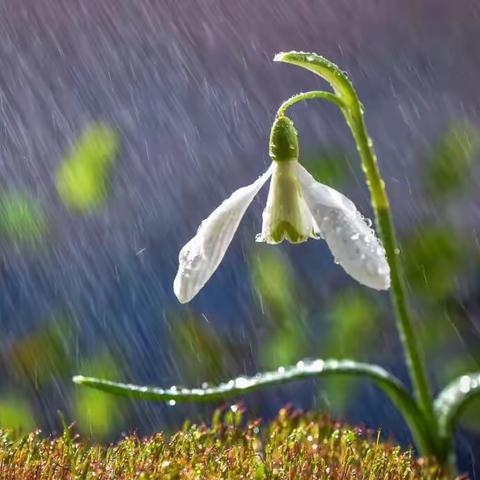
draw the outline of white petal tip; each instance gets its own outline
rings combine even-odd
[[[373,289],[381,291],[390,289],[390,270],[384,254],[378,253],[380,249],[383,250],[378,244],[376,238],[372,236],[368,243],[360,244],[349,246],[344,242],[341,257],[341,261],[336,260],[344,269],[347,273],[361,284]],[[339,255],[339,249],[330,245],[331,251],[335,250]],[[371,248],[372,244],[378,245],[373,249]]]
[[[390,289],[390,277],[383,275],[379,275],[376,277],[371,276],[368,279],[364,278],[356,278],[359,282],[368,287],[380,291],[386,291]]]
[[[194,291],[192,294],[192,289],[189,283],[188,278],[179,272],[175,278],[173,285],[173,290],[175,295],[180,304],[185,304],[191,301],[195,297],[198,292]]]
[[[273,61],[278,62],[278,61],[282,61],[283,59],[284,54],[285,56],[285,52],[280,52],[276,54],[275,55],[273,59]]]
[[[185,296],[180,295],[180,293],[176,292],[175,293],[177,299],[180,304],[184,304],[188,303],[192,300],[193,296],[192,298]]]
[[[191,300],[191,299],[187,297],[183,298],[182,298],[178,296],[177,297],[177,298],[180,304],[186,304],[190,302]]]

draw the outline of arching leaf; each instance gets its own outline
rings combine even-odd
[[[254,391],[265,387],[282,384],[297,380],[319,376],[342,375],[368,378],[384,391],[401,412],[412,430],[414,436],[422,453],[427,454],[431,453],[432,444],[428,434],[429,430],[421,413],[413,399],[400,381],[380,366],[348,360],[320,359],[299,361],[295,366],[281,367],[274,371],[259,373],[251,377],[241,376],[216,386],[208,386],[200,388],[186,388],[173,386],[165,389],[161,388],[120,383],[92,377],[76,376],[72,379],[76,383],[119,395],[150,400],[176,402],[195,402],[220,400]]]
[[[475,399],[480,399],[480,373],[462,375],[462,376],[453,381],[442,390],[435,400],[434,408],[437,416],[439,429],[440,434],[446,438],[451,435],[455,421],[470,402]]]
[[[337,65],[323,57],[314,53],[289,51],[291,52],[281,52],[275,55],[274,60],[292,64],[302,67],[324,78],[332,87],[340,98],[348,104],[355,94],[350,82],[346,73],[341,71]]]

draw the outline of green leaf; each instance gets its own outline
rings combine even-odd
[[[232,374],[231,366],[235,364],[233,357],[233,352],[225,335],[211,323],[206,322],[202,316],[192,311],[177,310],[172,313],[167,312],[170,327],[169,342],[175,353],[174,357],[184,380],[190,382],[200,380],[211,382],[216,382],[228,375]]]
[[[121,403],[118,398],[107,395],[102,391],[84,389],[80,390],[76,389],[72,400],[75,416],[77,426],[81,432],[97,439],[103,439],[109,436],[121,423],[124,416]],[[84,368],[92,375],[107,375],[114,378],[118,375],[117,363],[113,357],[106,351],[101,352],[88,360]]]
[[[19,193],[10,193],[0,195],[0,233],[5,235],[15,242],[30,243],[32,244],[43,239],[47,230],[47,222],[45,214],[39,204],[27,195]]]
[[[22,380],[28,385],[44,386],[60,375],[72,373],[72,367],[70,351],[74,328],[71,317],[62,312],[58,312],[41,321],[41,327],[35,330],[31,329],[24,337],[15,341],[10,348],[5,351],[4,356],[9,369],[17,381]]]
[[[478,127],[466,121],[454,121],[449,125],[447,130],[431,147],[425,162],[426,166],[424,179],[426,192],[435,200],[460,192],[471,178],[471,172],[475,155],[478,153],[480,145],[479,138],[479,131]]]
[[[93,377],[76,376],[72,379],[76,383],[117,395],[157,401],[182,402],[195,402],[220,400],[254,391],[266,387],[283,384],[300,379],[322,376],[339,375],[368,378],[384,391],[403,414],[412,431],[420,449],[425,453],[432,453],[432,444],[429,434],[429,430],[421,413],[413,399],[400,381],[381,367],[365,363],[356,362],[351,360],[317,359],[300,361],[295,366],[281,367],[275,371],[259,373],[252,377],[241,376],[216,386],[201,388],[186,388],[173,386],[165,389],[161,388],[120,383]]]
[[[426,299],[437,303],[444,299],[454,291],[456,284],[456,277],[468,263],[468,251],[467,246],[463,239],[447,226],[440,226],[426,225],[419,229],[404,242],[403,249],[406,275],[409,283],[417,293]]]
[[[186,388],[173,386],[165,389],[156,387],[141,386],[110,381],[92,377],[76,376],[72,379],[76,383],[106,391],[110,393],[150,400],[166,401],[173,400],[180,402],[197,401],[212,401],[247,393],[267,386],[271,386],[311,377],[335,374],[345,374],[353,376],[366,376],[402,400],[410,396],[400,381],[379,366],[347,360],[328,359],[328,360],[317,359],[301,361],[294,366],[286,367],[281,367],[275,371],[263,372],[250,377],[246,376],[241,376],[216,386],[201,388]]]
[[[372,349],[374,343],[378,338],[381,327],[380,306],[370,294],[363,289],[353,288],[338,292],[332,299],[327,311],[328,313],[329,325],[322,338],[321,350],[325,356],[336,356],[343,357],[350,354],[356,358],[361,358]],[[343,416],[348,405],[356,401],[355,390],[358,386],[358,382],[339,378],[332,380],[322,388],[321,395],[331,410],[338,414]]]
[[[115,129],[101,123],[90,125],[80,136],[73,147],[56,172],[56,184],[57,190],[62,200],[68,207],[78,211],[87,212],[99,207],[104,203],[108,189],[108,178],[119,146],[118,135]]]
[[[277,365],[287,364],[291,363],[301,355],[301,353],[305,353],[305,345],[308,340],[307,333],[300,323],[296,329],[292,326],[274,326],[275,329],[268,333],[267,338],[262,342],[262,346],[259,353],[261,368],[273,368]]]
[[[473,373],[471,374],[463,375],[452,382],[440,392],[435,401],[434,407],[437,418],[440,434],[445,438],[449,438],[453,432],[454,423],[471,401],[480,398],[480,373]]]
[[[266,248],[259,248],[250,260],[250,267],[253,284],[261,299],[262,309],[268,317],[268,335],[262,341],[262,347],[260,351],[260,364],[262,369],[270,369],[277,365],[288,364],[298,359],[300,355],[305,354],[305,347],[308,343],[308,335],[302,312],[298,305],[299,292],[297,283],[288,258],[277,251]]]
[[[317,54],[305,52],[295,52],[281,52],[274,56],[274,61],[279,61],[296,65],[306,69],[320,76],[327,81],[328,81],[339,97],[348,105],[355,96],[355,93],[353,89],[346,73],[342,72],[340,68],[332,62]]]
[[[319,146],[302,155],[301,162],[316,180],[327,185],[338,185],[345,181],[347,175],[350,162],[347,153],[339,148]]]
[[[378,328],[381,326],[381,317],[380,319],[381,308],[377,300],[363,289],[355,288],[351,288],[342,290],[332,297],[331,302],[328,308],[328,317],[332,327],[332,330],[325,343],[322,347],[322,351],[331,351],[326,355],[330,355],[340,350],[343,354],[349,352],[350,355],[363,355],[369,351],[373,340],[379,336]]]
[[[275,316],[275,322],[280,324],[291,323],[292,312],[297,310],[298,306],[295,296],[295,289],[296,283],[288,257],[275,250],[264,248],[259,248],[252,256],[249,264],[252,280],[256,291],[260,294],[262,301],[271,312],[273,318]]]
[[[436,373],[437,381],[440,385],[446,385],[452,378],[456,378],[468,373],[478,371],[479,366],[479,359],[467,352],[457,352],[452,358],[442,357],[444,364],[441,370]],[[461,414],[457,421],[459,426],[475,431],[480,431],[480,416],[478,412],[480,404],[480,399],[471,402],[463,409]],[[438,322],[437,318],[437,323],[448,324],[444,334],[443,344],[438,341],[436,351],[443,351],[452,346],[452,325],[447,321]],[[448,318],[454,325],[459,321],[454,317]],[[435,330],[435,328],[430,327],[430,330]]]
[[[25,433],[30,431],[36,426],[36,422],[33,409],[27,399],[17,394],[13,393],[5,396],[0,396],[0,429],[12,429],[19,433],[20,432]]]

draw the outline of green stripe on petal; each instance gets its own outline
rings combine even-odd
[[[280,243],[285,239],[292,243],[298,243],[303,242],[314,235],[314,223],[310,212],[303,198],[300,184],[296,177],[295,168],[296,161],[290,161],[280,163],[274,162],[274,168],[266,207],[263,213],[263,218],[262,231],[257,237],[257,241],[272,244]]]

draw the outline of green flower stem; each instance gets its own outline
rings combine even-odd
[[[389,202],[384,183],[382,179],[371,139],[368,135],[362,112],[362,107],[355,91],[348,77],[335,64],[315,54],[290,52],[277,54],[275,60],[293,64],[303,67],[319,75],[330,83],[335,92],[334,96],[341,99],[341,109],[352,132],[359,153],[369,189],[377,226],[391,271],[391,295],[395,310],[398,329],[405,353],[414,388],[416,398],[432,429],[435,426],[431,393],[424,364],[417,339],[414,333],[406,299],[405,287],[397,255],[398,251]],[[297,102],[308,98],[321,97],[333,100],[325,96],[325,92],[319,92],[318,96],[308,91],[308,96],[301,94],[297,95],[286,102],[287,107],[280,107],[280,114],[284,113],[287,108]]]
[[[365,173],[367,178],[377,225],[391,271],[391,295],[395,310],[400,338],[402,342],[413,383],[417,400],[423,411],[433,423],[433,404],[424,362],[420,350],[417,338],[414,332],[407,303],[405,286],[398,257],[398,250],[389,202],[384,183],[380,174],[375,154],[367,133],[363,117],[357,105],[352,116],[344,112],[358,147]]]
[[[322,91],[309,91],[297,94],[289,98],[289,99],[282,103],[277,112],[277,117],[284,115],[287,109],[291,106],[299,101],[316,98],[319,99],[324,99],[329,101],[337,105],[341,110],[346,106],[340,97],[330,92]]]

